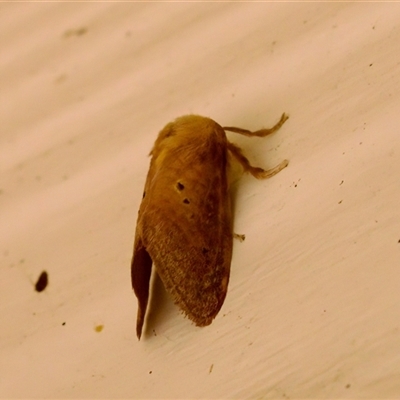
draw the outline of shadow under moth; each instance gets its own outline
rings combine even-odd
[[[150,153],[152,157],[137,221],[131,270],[132,286],[138,300],[137,335],[140,340],[148,303],[151,272],[153,262],[164,285],[174,301],[188,317],[198,326],[208,326],[218,313],[225,299],[229,280],[233,241],[233,219],[229,189],[234,163],[239,163],[244,171],[259,179],[272,177],[288,165],[288,161],[284,160],[274,168],[267,170],[251,165],[238,146],[228,141],[224,131],[231,131],[248,136],[264,137],[278,130],[287,119],[287,115],[283,114],[279,122],[271,128],[254,131],[233,127],[222,127],[211,119],[195,115],[183,116],[168,124],[161,130]]]

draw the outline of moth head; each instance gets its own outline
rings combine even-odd
[[[162,152],[178,148],[181,146],[197,146],[202,143],[207,144],[207,139],[212,136],[218,135],[226,140],[225,131],[216,122],[209,118],[196,115],[186,115],[176,119],[172,122],[168,123],[160,132],[150,153],[154,157],[158,158]]]

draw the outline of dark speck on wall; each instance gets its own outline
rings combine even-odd
[[[37,292],[41,292],[45,290],[48,285],[48,275],[46,271],[43,271],[40,275],[35,285],[35,289]]]

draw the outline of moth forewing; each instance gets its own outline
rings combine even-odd
[[[226,295],[229,279],[233,240],[231,204],[228,189],[228,159],[233,157],[240,163],[245,171],[258,178],[273,176],[287,165],[286,161],[275,168],[267,171],[251,165],[239,148],[228,141],[224,129],[211,119],[194,115],[182,116],[170,123],[160,132],[151,153],[152,158],[138,217],[131,269],[132,285],[138,300],[137,334],[140,339],[148,302],[151,267],[153,262],[166,289],[183,312],[198,326],[204,326],[210,324],[221,308]],[[266,136],[262,132],[276,130],[284,123],[287,118],[284,113],[279,123],[269,130],[255,131],[254,136]],[[238,128],[224,128],[251,136],[252,132]]]

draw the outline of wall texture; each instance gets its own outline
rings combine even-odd
[[[400,4],[390,3],[2,3],[0,17],[0,325],[0,397],[83,398],[390,398],[400,397],[400,112]],[[258,181],[246,174],[235,187],[235,231],[247,235],[243,243],[235,241],[228,295],[220,313],[210,327],[196,328],[175,308],[159,281],[155,283],[151,310],[141,342],[135,338],[136,299],[131,290],[129,268],[135,224],[149,161],[147,155],[160,128],[179,115],[193,113],[209,116],[221,124],[255,129],[273,125],[284,111],[291,116],[279,133],[267,139],[250,139],[229,134],[254,164],[270,168],[287,157],[290,166],[269,181]],[[49,285],[42,293],[33,288],[42,270],[48,271]]]

